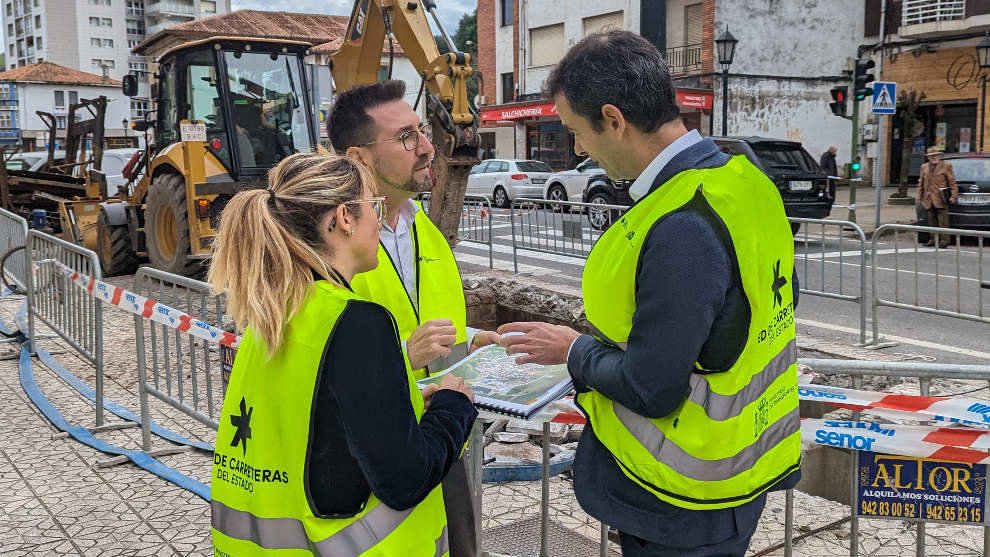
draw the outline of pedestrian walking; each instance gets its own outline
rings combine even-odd
[[[826,152],[823,153],[820,158],[820,165],[822,169],[828,176],[837,177],[838,175],[836,160],[837,147],[835,145],[831,145]]]
[[[948,161],[942,160],[942,152],[936,147],[930,147],[926,153],[927,162],[922,164],[916,194],[916,201],[927,213],[927,225],[933,227],[948,228],[948,205],[955,203],[958,198],[959,193],[952,166]],[[937,237],[939,247],[946,248],[949,240],[938,233],[933,235],[924,245],[933,246]]]
[[[653,44],[631,32],[615,31],[590,35],[571,48],[546,80],[545,94],[553,98],[563,124],[574,134],[576,155],[594,157],[613,179],[635,179],[629,193],[637,202],[600,237],[587,260],[582,285],[587,319],[595,334],[583,336],[569,327],[538,323],[517,323],[500,326],[499,333],[522,332],[502,337],[502,344],[523,363],[566,363],[578,392],[575,401],[589,420],[578,445],[574,468],[574,488],[579,503],[588,514],[618,529],[624,556],[683,556],[744,555],[766,502],[766,491],[793,488],[799,477],[801,446],[796,377],[796,354],[793,312],[798,296],[792,235],[777,188],[743,155],[731,157],[695,131],[688,132],[680,118],[668,66]]]
[[[341,94],[336,100],[330,116],[330,141],[337,152],[364,162],[372,171],[377,190],[386,198],[386,213],[378,249],[379,266],[374,270],[357,276],[352,284],[356,293],[387,308],[395,317],[414,376],[418,379],[442,370],[463,358],[473,349],[496,342],[499,336],[493,331],[478,331],[466,327],[466,307],[461,278],[452,252],[446,239],[413,196],[431,189],[433,182],[431,167],[434,149],[428,137],[429,128],[404,99],[405,85],[403,81],[384,81],[355,87]],[[475,513],[468,483],[467,462],[463,460],[452,468],[443,483],[451,552],[456,557],[474,557],[478,551]]]
[[[378,555],[448,555],[446,520],[440,481],[456,462],[477,414],[470,389],[459,379],[446,377],[439,387],[419,391],[406,365],[393,317],[380,305],[364,300],[350,288],[355,275],[377,267],[378,235],[384,215],[384,198],[372,196],[373,177],[359,160],[316,153],[301,153],[288,157],[269,173],[267,189],[248,189],[235,195],[225,209],[207,278],[213,289],[227,294],[229,313],[244,330],[219,421],[211,485],[211,514],[214,554],[243,556],[290,552],[339,557]]]

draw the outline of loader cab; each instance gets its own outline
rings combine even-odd
[[[159,61],[157,88],[157,109],[154,123],[156,144],[162,148],[181,140],[179,123],[184,120],[205,122],[206,127],[206,148],[213,153],[236,182],[254,181],[292,153],[311,150],[316,143],[309,107],[303,62],[307,45],[268,42],[211,40],[191,44],[166,53]]]

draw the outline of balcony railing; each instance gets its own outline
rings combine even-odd
[[[162,15],[186,15],[191,16],[195,15],[195,11],[193,2],[184,2],[180,0],[165,0],[146,4],[145,9],[145,14],[150,17]]]
[[[669,68],[672,75],[683,74],[694,72],[700,72],[702,69],[702,46],[699,44],[674,47],[668,47],[666,50],[666,55]]]
[[[902,8],[902,25],[906,26],[919,24],[965,19],[966,0],[904,0]]]

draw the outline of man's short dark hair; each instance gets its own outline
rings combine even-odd
[[[605,33],[595,33],[588,36],[571,48],[552,71],[542,93],[549,98],[562,93],[575,113],[589,120],[596,131],[603,130],[601,108],[606,103],[618,107],[625,118],[644,133],[653,132],[662,125],[676,119],[680,113],[676,101],[668,65],[654,45],[640,36],[628,31],[612,31]]]
[[[354,86],[337,97],[331,110],[328,124],[331,144],[338,154],[343,154],[349,147],[361,145],[374,140],[376,133],[373,120],[368,114],[369,110],[382,104],[403,99],[406,87],[403,81],[392,80]]]

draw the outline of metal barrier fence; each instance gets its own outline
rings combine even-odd
[[[799,359],[800,363],[810,366],[815,373],[821,375],[847,375],[851,377],[851,389],[861,389],[863,376],[880,376],[904,378],[912,377],[919,379],[919,395],[929,396],[932,379],[957,379],[990,381],[990,365],[965,365],[930,363],[821,359]],[[856,506],[858,482],[857,450],[850,450],[850,476],[849,480],[850,492],[850,556],[857,557],[859,550],[859,517]],[[793,543],[793,490],[788,490],[785,511],[785,555],[789,557],[792,553]],[[917,522],[917,532],[916,555],[920,557],[925,554],[925,520],[897,519]],[[983,553],[984,557],[990,557],[990,524],[984,527],[984,540]],[[859,418],[859,412],[853,412],[852,420],[856,422]]]
[[[512,201],[510,212],[514,270],[518,272],[518,249],[581,258],[587,258],[594,245],[604,232],[627,210],[628,206],[523,198],[518,198]]]
[[[859,324],[860,344],[866,344],[866,302],[867,282],[866,278],[867,260],[866,239],[863,230],[855,223],[848,221],[825,219],[787,218],[791,224],[801,226],[795,236],[795,267],[799,274],[800,293],[859,303]],[[852,238],[846,237],[845,232],[851,233]],[[803,252],[797,247],[803,243]],[[826,229],[830,229],[830,233],[826,235]]]
[[[879,343],[879,307],[884,306],[986,323],[990,323],[990,295],[984,296],[984,290],[990,287],[990,263],[984,256],[984,249],[990,239],[990,231],[979,231],[909,225],[889,224],[879,227],[873,234],[871,245],[873,260],[872,296],[873,344]],[[902,233],[912,237],[917,234],[928,234],[935,243],[930,249],[921,246],[912,238],[912,249],[901,249],[897,243]],[[893,250],[877,250],[878,239],[892,232],[895,240]],[[976,245],[975,253],[962,246],[964,238],[974,238]],[[935,255],[932,262],[920,261],[919,253],[933,251]],[[879,262],[877,257],[893,255],[893,268]],[[877,278],[882,273],[893,273],[893,281],[881,281]],[[954,246],[950,248],[937,247],[947,237]],[[902,273],[907,274],[906,281],[901,279]]]
[[[29,322],[29,341],[32,353],[35,353],[35,341],[37,337],[35,318],[39,319],[68,343],[96,368],[95,378],[96,427],[102,426],[104,419],[103,396],[103,333],[102,302],[71,283],[70,278],[57,271],[53,265],[36,265],[42,261],[52,259],[80,273],[98,280],[102,279],[100,263],[94,252],[50,235],[31,229],[26,235],[27,267],[27,310]]]
[[[490,201],[487,197],[478,195],[464,195],[462,211],[458,226],[458,240],[475,242],[487,245],[489,254],[489,268],[493,268],[492,206]],[[429,211],[431,193],[427,192],[419,195],[417,198],[421,203],[425,211]]]
[[[0,208],[0,237],[3,243],[1,257],[12,249],[25,246],[28,232],[28,224],[25,218]],[[8,257],[1,272],[7,273],[17,287],[25,292],[27,288],[27,276],[26,258],[24,250],[19,250]]]
[[[214,380],[220,377],[221,369],[219,345],[201,340],[180,331],[135,315],[138,383],[140,402],[143,450],[151,453],[149,402],[149,394],[216,431],[223,400],[223,382]],[[192,316],[208,324],[221,328],[224,306],[223,295],[213,295],[206,283],[144,266],[135,275],[134,292]]]

